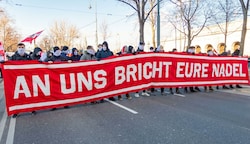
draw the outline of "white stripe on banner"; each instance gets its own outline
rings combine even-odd
[[[20,105],[13,106],[9,107],[9,111],[25,109],[30,108],[40,107],[47,106],[57,105],[64,104],[73,103],[81,101],[84,101],[97,98],[113,95],[120,93],[124,93],[128,91],[134,91],[139,89],[143,89],[151,86],[155,86],[159,87],[164,86],[173,86],[192,85],[197,85],[212,84],[231,83],[246,83],[249,81],[247,80],[224,80],[220,81],[208,81],[190,82],[153,82],[146,84],[121,89],[98,94],[91,96],[87,96],[79,98],[70,99],[53,101],[36,103]]]
[[[189,55],[182,55],[166,53],[150,53],[148,54],[142,54],[126,56],[117,57],[109,59],[98,61],[89,61],[74,63],[75,64],[70,63],[52,64],[47,64],[49,65],[43,64],[33,64],[15,65],[4,65],[4,69],[30,69],[45,68],[52,69],[65,68],[69,68],[83,66],[88,66],[93,65],[104,64],[108,63],[121,61],[125,60],[129,60],[139,58],[148,58],[153,56],[156,57],[164,57],[183,58],[190,59],[190,58],[194,59],[211,60],[219,60],[223,61],[228,60],[226,61],[239,60],[243,60],[247,61],[248,59],[249,58],[230,57],[212,57]]]

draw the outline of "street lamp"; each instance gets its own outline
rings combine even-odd
[[[98,27],[97,14],[97,4],[96,0],[95,1],[95,20],[96,26],[95,35],[96,43],[96,47],[98,44]],[[89,9],[93,8],[92,7],[90,3]]]
[[[157,48],[160,44],[160,0],[157,0]]]

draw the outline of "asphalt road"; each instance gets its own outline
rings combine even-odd
[[[55,111],[44,110],[37,113],[37,115],[33,115],[26,113],[16,118],[6,117],[4,108],[3,87],[1,83],[0,88],[0,141],[1,144],[59,144],[250,144],[250,87],[246,85],[243,89],[222,90],[210,92],[183,93],[183,95],[169,95],[161,96],[158,91],[155,96],[135,98],[128,100],[124,97],[122,101],[116,101],[115,103],[107,102],[99,104],[83,104],[74,106],[67,109],[59,109]]]

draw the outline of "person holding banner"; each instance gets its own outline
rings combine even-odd
[[[187,50],[187,53],[190,54],[194,55],[195,53],[195,47],[194,46],[190,46]],[[190,88],[189,86],[190,92],[196,92],[193,87],[192,85]],[[188,88],[186,87],[185,86],[184,90],[187,94],[188,91]],[[199,92],[200,91],[198,87],[195,87],[195,90],[196,88]]]
[[[205,86],[204,85],[205,92],[214,91],[212,87],[213,86],[207,86],[209,87]],[[208,50],[207,53],[208,56],[213,56],[214,54],[215,53],[211,50]]]
[[[5,61],[5,52],[2,44],[0,41],[0,63],[2,63]],[[0,64],[0,78],[2,78],[3,77],[2,72],[2,65]]]
[[[126,46],[126,45],[122,47],[121,51],[116,54],[119,56],[120,56],[128,54],[134,54],[134,50],[133,46]],[[128,99],[132,99],[132,97],[128,94],[130,93],[126,93],[126,98]],[[118,95],[118,100],[122,100],[122,96],[120,95]]]
[[[113,52],[111,51],[110,50],[107,42],[105,40],[102,45],[102,49],[98,52],[97,51],[96,57],[98,61],[104,59],[108,57],[113,56]],[[115,98],[114,97],[110,97],[109,100],[115,101]],[[103,98],[101,101],[102,102],[104,102]]]
[[[145,44],[144,42],[140,42],[138,48],[136,52],[138,54],[142,52],[144,52],[144,48]],[[142,94],[140,95],[145,96],[150,96],[150,94],[145,91],[147,90],[143,90]],[[136,92],[134,96],[136,97],[140,97],[139,92]]]
[[[230,51],[225,52],[227,51],[220,53],[222,54],[217,55],[220,56],[230,56],[231,55],[231,51],[229,50]],[[222,88],[225,89],[231,89],[225,85],[223,85]],[[219,89],[219,86],[217,84],[216,89]]]
[[[156,48],[155,49],[153,52],[164,52],[164,49],[162,45],[160,45]],[[160,89],[162,97],[164,94],[164,88],[163,87],[161,88]],[[155,88],[151,88],[151,94],[154,95],[156,94],[153,94],[155,90]]]
[[[82,53],[84,54],[80,57],[80,61],[91,60],[97,60],[96,55],[95,57],[96,53],[93,47],[94,46],[89,46],[91,45],[87,46],[87,50]]]
[[[41,57],[42,51],[43,50],[39,47],[35,47],[37,48],[34,48],[34,50],[31,56],[31,59],[34,60],[39,60],[39,62]]]
[[[84,54],[80,57],[80,61],[95,60],[97,60],[96,55],[95,57],[96,53],[93,47],[94,46],[89,46],[91,45],[87,46],[87,50],[82,53]],[[91,102],[92,104],[99,103],[97,101],[93,101]],[[73,52],[73,49],[72,50]]]
[[[72,53],[70,58],[69,59],[73,61],[79,61],[81,57],[78,53],[78,50],[76,48],[72,48],[71,54]]]
[[[69,53],[70,55],[69,48],[68,46],[63,46],[61,49],[61,56],[65,58],[63,59],[69,59]]]
[[[69,60],[68,57],[63,56],[61,55],[61,51],[59,47],[58,46],[54,46],[56,47],[53,47],[53,53],[52,57],[47,57],[45,60],[45,62],[53,63],[54,62],[68,61]]]
[[[174,89],[176,89],[176,94],[181,94],[180,90],[179,92],[179,87],[178,86]],[[170,89],[169,89],[171,94],[174,94],[173,89],[171,86]],[[176,47],[175,49],[174,47],[171,52],[176,53],[177,51]]]
[[[21,60],[31,60],[31,57],[26,53],[25,52],[25,44],[21,43],[18,43],[17,47],[17,51],[15,53],[11,58],[10,60],[18,61]],[[16,113],[15,115],[14,113],[12,117],[15,118],[19,115]],[[33,111],[31,112],[33,116],[34,115],[36,114],[36,111]]]
[[[17,48],[17,50],[13,56],[11,56],[10,60],[31,60],[30,54],[29,56],[26,52],[25,54],[25,45],[22,43],[18,43]]]
[[[67,58],[69,57],[64,57],[61,53],[61,51],[59,47],[58,46],[54,46],[56,47],[53,47],[53,55],[51,57],[47,57],[45,61],[46,62],[51,63],[55,62],[59,62],[66,61],[70,62],[72,61]],[[58,108],[52,108],[51,110],[53,111],[57,109]],[[69,108],[69,106],[64,106],[64,108]]]
[[[237,57],[241,56],[240,55],[240,49],[239,48],[235,50],[232,54],[232,56]],[[238,83],[236,86],[236,88],[242,88],[242,85],[241,87]],[[233,85],[230,85],[230,88],[234,88]]]

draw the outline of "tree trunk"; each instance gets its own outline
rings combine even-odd
[[[190,21],[187,21],[188,27],[188,33],[187,37],[188,35],[187,39],[188,37],[188,41],[187,50],[191,45],[192,40],[191,35],[191,26]]]
[[[153,25],[151,25],[152,29],[151,27],[152,31],[152,42],[154,49],[156,47],[155,34],[155,26]]]
[[[140,30],[139,28],[140,36],[140,42],[144,42],[144,24],[143,20],[140,20]]]
[[[227,42],[228,28],[228,22],[229,22],[228,18],[228,14],[226,14],[226,21],[225,28],[224,41],[224,45],[225,43],[224,48],[224,53],[226,50]]]
[[[241,37],[240,48],[240,56],[243,56],[244,50],[245,39],[246,35],[247,25],[247,16],[244,15],[242,29]]]
[[[245,4],[243,0],[240,0],[241,5],[243,14],[243,20],[242,31],[241,35],[240,50],[240,54],[238,55],[243,56],[244,50],[245,39],[247,30],[247,18],[249,6],[249,0],[245,1],[247,2]]]

